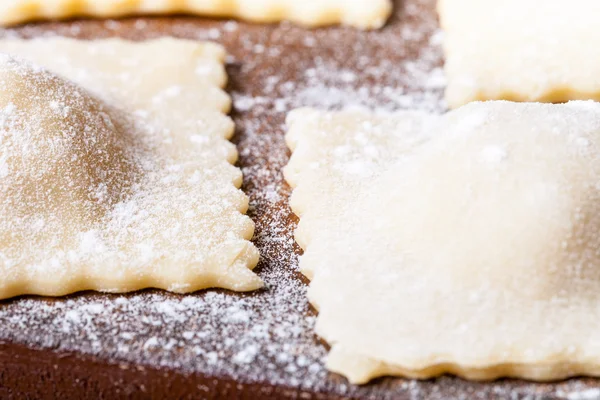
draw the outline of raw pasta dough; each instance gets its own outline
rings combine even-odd
[[[260,288],[263,282],[250,270],[257,264],[258,252],[248,240],[253,236],[253,224],[243,213],[247,208],[247,197],[238,189],[241,184],[241,172],[231,165],[238,157],[234,146],[226,140],[233,134],[233,122],[223,114],[230,108],[230,99],[221,89],[226,80],[223,64],[224,50],[212,44],[170,39],[136,43],[115,39],[91,42],[62,39],[42,39],[30,41],[0,41],[0,51],[12,54],[0,56],[0,189],[3,194],[0,200],[0,299],[25,294],[60,295],[88,289],[110,292],[119,292],[155,287],[177,292],[188,292],[210,287],[219,287],[242,291]]]
[[[139,1],[123,0],[76,0],[72,1],[54,0],[3,0],[0,5],[0,23],[7,25],[25,22],[36,19],[61,18],[80,16],[116,17],[137,14],[186,13],[223,17],[235,17],[257,22],[272,22],[288,20],[307,26],[317,26],[341,23],[365,29],[382,27],[392,11],[392,0],[235,0],[192,0],[183,2],[179,0],[143,0]]]
[[[441,24],[445,32],[446,71],[448,82],[446,96],[449,106],[454,108],[475,100],[491,100],[498,99],[522,101],[562,102],[578,99],[589,99],[600,100],[600,78],[597,73],[600,68],[600,59],[595,56],[598,36],[597,22],[600,18],[600,2],[593,0],[573,0],[567,4],[560,0],[439,0],[438,5]]]
[[[401,111],[390,116],[298,110],[289,115],[288,143],[294,152],[285,175],[294,188],[291,207],[301,216],[296,238],[305,250],[299,266],[311,280],[309,299],[320,311],[315,331],[331,345],[327,367],[348,377],[351,382],[364,383],[377,376],[390,375],[426,378],[449,372],[474,380],[510,376],[539,380],[557,379],[575,375],[600,375],[600,153],[600,103],[574,102],[563,105],[490,102],[471,104],[443,116]]]

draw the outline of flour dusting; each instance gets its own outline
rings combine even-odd
[[[299,251],[293,240],[294,217],[288,207],[289,188],[283,183],[282,170],[290,156],[283,140],[285,115],[290,109],[305,106],[333,109],[378,109],[384,112],[412,108],[442,113],[446,108],[442,99],[445,82],[442,70],[441,35],[434,10],[435,0],[396,1],[396,12],[388,26],[379,31],[363,32],[348,28],[332,28],[310,31],[285,23],[269,28],[232,21],[199,22],[194,19],[182,18],[168,24],[159,19],[129,19],[121,21],[93,21],[32,25],[2,32],[5,37],[30,37],[56,34],[95,38],[120,35],[139,40],[166,35],[221,42],[228,51],[229,92],[232,96],[237,133],[234,139],[240,155],[239,164],[245,174],[243,190],[250,196],[249,214],[256,223],[254,242],[263,257],[256,271],[265,282],[266,288],[259,292],[241,295],[223,291],[209,290],[184,296],[152,291],[122,295],[83,294],[60,299],[24,298],[0,303],[0,341],[22,343],[34,347],[94,355],[104,360],[233,378],[241,383],[258,382],[338,396],[371,399],[565,399],[576,393],[585,395],[590,386],[575,380],[556,384],[533,384],[511,381],[488,383],[468,382],[448,376],[425,382],[396,379],[383,379],[366,386],[353,386],[324,368],[325,348],[314,335],[315,312],[309,307],[306,297],[306,283],[297,270]],[[85,246],[94,246],[94,236],[85,237]]]

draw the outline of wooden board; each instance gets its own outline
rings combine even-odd
[[[600,398],[597,380],[584,379],[552,384],[535,384],[511,380],[480,384],[449,377],[423,382],[390,378],[380,379],[363,386],[350,386],[344,378],[327,372],[322,365],[328,348],[312,334],[316,314],[305,300],[306,280],[297,272],[298,250],[291,237],[296,220],[287,206],[290,191],[280,173],[289,156],[283,140],[285,113],[301,105],[325,108],[362,107],[387,109],[418,108],[443,112],[443,63],[434,0],[398,0],[394,15],[384,30],[369,32],[337,27],[310,31],[287,23],[269,26],[188,17],[152,18],[35,24],[1,31],[4,37],[32,37],[55,34],[88,39],[115,36],[139,40],[165,35],[220,42],[230,52],[228,92],[234,97],[233,117],[237,125],[236,143],[240,154],[239,164],[245,173],[244,190],[251,198],[250,214],[257,224],[255,241],[263,257],[257,271],[269,285],[266,290],[248,295],[211,290],[184,297],[153,290],[121,296],[83,293],[60,299],[24,298],[0,302],[0,398],[108,398],[278,398],[327,399],[350,398],[377,399],[591,399]]]

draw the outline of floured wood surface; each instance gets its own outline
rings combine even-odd
[[[266,26],[188,18],[129,19],[120,21],[88,21],[46,24],[2,31],[4,37],[59,34],[84,38],[116,36],[140,39],[166,35],[216,41],[228,49],[229,94],[233,96],[237,143],[245,179],[243,189],[251,197],[249,214],[257,224],[255,242],[263,258],[256,271],[268,287],[259,293],[242,295],[212,290],[185,297],[152,291],[127,295],[84,294],[60,300],[25,298],[0,303],[0,358],[10,360],[23,348],[46,349],[38,354],[39,364],[60,354],[61,364],[89,359],[102,363],[122,363],[148,389],[154,384],[140,368],[167,371],[167,382],[189,385],[199,394],[229,384],[229,394],[242,396],[323,398],[408,399],[585,399],[600,394],[595,380],[572,380],[556,384],[533,384],[511,380],[489,383],[475,383],[449,377],[424,382],[389,378],[379,379],[366,386],[350,386],[344,378],[326,372],[323,361],[328,349],[314,336],[315,314],[308,305],[305,281],[297,270],[299,249],[294,245],[292,233],[297,223],[288,207],[289,188],[283,183],[282,171],[289,157],[283,137],[285,112],[304,105],[335,110],[342,107],[377,107],[388,110],[414,108],[436,112],[444,112],[442,57],[434,0],[396,1],[396,11],[389,25],[380,31],[364,32],[349,28],[332,28],[310,31],[289,24]],[[22,371],[37,367],[35,362]],[[76,374],[87,374],[83,367]],[[9,379],[0,366],[5,381]]]

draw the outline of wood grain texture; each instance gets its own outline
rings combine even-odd
[[[335,108],[347,104],[389,108],[417,107],[443,111],[443,89],[422,78],[442,66],[440,48],[432,45],[437,28],[433,0],[396,1],[394,17],[382,31],[364,32],[349,28],[334,27],[310,31],[288,24],[260,25],[187,17],[159,18],[133,18],[116,21],[85,20],[30,25],[2,31],[2,36],[34,37],[50,33],[87,39],[114,36],[137,40],[164,35],[201,39],[211,39],[223,44],[231,56],[228,68],[230,79],[228,90],[234,99],[233,117],[237,126],[235,141],[240,153],[239,165],[245,172],[244,190],[251,198],[250,214],[257,226],[255,242],[263,257],[257,271],[267,282],[268,289],[252,294],[237,294],[211,290],[194,294],[197,301],[223,301],[223,307],[228,307],[238,298],[245,306],[251,321],[235,329],[223,322],[215,321],[219,304],[185,320],[186,326],[201,331],[208,320],[213,324],[208,337],[198,338],[200,348],[210,348],[227,337],[235,341],[241,340],[254,321],[268,320],[273,322],[254,359],[243,367],[235,363],[228,347],[218,350],[223,359],[215,367],[189,354],[187,346],[147,351],[144,345],[151,338],[171,335],[178,327],[158,325],[138,330],[128,343],[128,352],[119,351],[121,330],[143,317],[116,307],[112,319],[95,323],[95,338],[101,347],[90,345],[90,335],[76,330],[66,332],[52,323],[74,303],[100,302],[106,305],[140,296],[151,300],[178,301],[182,297],[156,291],[121,296],[86,293],[59,299],[25,298],[0,302],[0,398],[56,398],[69,399],[92,398],[205,398],[398,399],[559,399],[595,393],[591,389],[599,386],[597,380],[583,379],[551,384],[536,384],[512,380],[478,384],[447,376],[423,382],[391,378],[379,379],[365,386],[351,386],[341,377],[298,362],[293,369],[283,368],[264,340],[295,357],[304,354],[318,358],[326,354],[326,346],[313,335],[310,321],[316,315],[301,294],[283,293],[280,288],[305,288],[307,282],[296,270],[298,248],[290,244],[296,220],[286,205],[290,190],[283,182],[281,170],[287,161],[288,153],[283,140],[285,112],[300,105],[325,105]],[[298,333],[279,337],[275,333],[279,320],[298,321]],[[31,312],[37,303],[45,313]]]

